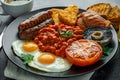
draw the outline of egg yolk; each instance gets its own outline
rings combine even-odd
[[[38,61],[43,64],[50,64],[54,62],[56,58],[56,56],[52,54],[46,53],[43,54],[38,57]]]
[[[22,45],[22,49],[27,52],[32,52],[38,49],[38,46],[33,42],[26,42]]]

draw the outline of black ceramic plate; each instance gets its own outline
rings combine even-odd
[[[18,27],[19,23],[20,23],[24,20],[33,15],[39,12],[46,10],[51,9],[51,7],[48,8],[40,9],[36,11],[31,12],[27,14],[21,16],[14,20],[7,28],[4,34],[3,39],[3,48],[5,52],[5,53],[11,61],[19,67],[29,72],[35,73],[35,74],[44,76],[55,77],[67,77],[79,75],[85,74],[92,71],[96,70],[100,68],[108,62],[115,54],[117,50],[118,46],[118,41],[116,33],[113,27],[111,25],[111,29],[113,36],[111,43],[108,46],[112,47],[113,49],[109,56],[105,59],[107,60],[102,61],[104,60],[99,60],[96,64],[86,67],[82,67],[72,66],[70,70],[63,72],[55,73],[51,73],[39,71],[34,70],[29,67],[26,67],[21,60],[21,59],[14,55],[14,54],[11,47],[12,42],[19,39],[17,34],[18,32]],[[80,13],[81,12],[85,10],[80,9]],[[63,7],[56,7],[59,8],[65,8]]]

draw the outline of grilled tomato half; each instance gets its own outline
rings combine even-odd
[[[97,62],[101,57],[103,53],[102,47],[95,41],[93,40],[81,39],[76,41],[75,41],[71,43],[72,44],[68,46],[65,51],[66,51],[66,56],[69,61],[75,65],[80,66],[86,66],[91,65]]]

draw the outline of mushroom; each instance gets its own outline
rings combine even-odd
[[[103,39],[104,35],[103,37],[103,32],[101,31],[94,31],[91,36],[93,40],[99,40]]]
[[[83,33],[83,38],[91,40],[95,40],[96,41],[102,46],[108,45],[112,39],[112,33],[110,29],[110,28],[96,27],[92,27],[85,29],[85,31]]]

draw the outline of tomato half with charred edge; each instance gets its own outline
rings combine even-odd
[[[92,40],[82,39],[75,41],[71,43],[72,44],[68,46],[65,51],[66,51],[66,56],[69,61],[75,65],[80,66],[86,66],[91,65],[97,62],[101,57],[103,53],[102,47],[96,42]]]

